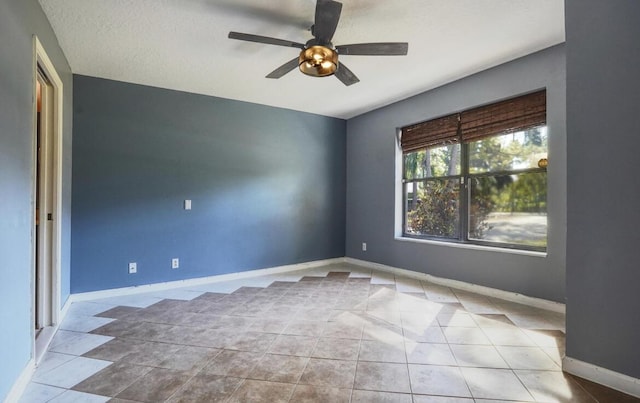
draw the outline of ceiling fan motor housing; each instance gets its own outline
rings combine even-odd
[[[300,71],[308,75],[318,77],[323,77],[334,74],[338,66],[338,54],[332,47],[320,45],[314,45],[304,48],[300,53],[298,61]]]

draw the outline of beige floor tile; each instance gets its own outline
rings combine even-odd
[[[274,343],[278,336],[278,335],[269,333],[251,332],[240,332],[226,348],[234,350],[258,352],[267,352]]]
[[[70,388],[75,385],[112,364],[112,362],[81,357],[77,357],[46,372],[39,372],[35,374],[32,380],[39,383],[65,388]]]
[[[76,356],[72,355],[57,353],[48,351],[43,357],[42,360],[38,365],[33,376],[37,376],[43,374],[59,366],[76,358]],[[98,358],[96,357],[88,357],[91,358]]]
[[[131,322],[123,320],[116,320],[105,325],[91,331],[92,334],[102,335],[114,337],[131,338],[131,337],[136,329],[143,326],[144,322]]]
[[[515,324],[504,314],[476,314],[472,316],[473,318],[480,328],[516,328]]]
[[[308,385],[297,385],[291,398],[290,402],[301,403],[315,403],[320,402],[343,403],[349,403],[351,393],[351,389],[342,389],[327,387],[319,387]]]
[[[66,389],[32,382],[27,385],[27,386],[24,392],[17,403],[30,403],[47,402],[66,391]]]
[[[289,401],[289,399],[293,392],[295,385],[291,384],[252,380],[246,380],[233,394],[228,402],[231,403],[246,403],[250,402],[255,403],[285,403]]]
[[[322,337],[341,338],[356,339],[358,340],[362,338],[364,324],[355,314],[345,314],[339,321],[333,322],[328,322],[323,330]]]
[[[374,340],[389,343],[399,343],[404,340],[404,336],[402,327],[394,325],[382,323],[379,321],[373,321],[364,325],[362,340]]]
[[[464,378],[458,367],[446,366],[420,365],[410,364],[409,369],[412,392],[418,394],[428,394],[458,397],[472,397]]]
[[[361,361],[386,362],[391,363],[406,363],[407,361],[405,350],[405,346],[403,341],[397,342],[388,342],[376,340],[362,340],[361,342],[358,360]]]
[[[356,361],[336,360],[311,358],[304,371],[299,383],[317,386],[324,386],[342,388],[352,388],[356,370]]]
[[[474,399],[468,398],[453,397],[441,396],[417,395],[413,395],[413,403],[474,403]],[[475,401],[478,403],[491,403],[487,402]],[[493,403],[498,403],[497,401]]]
[[[114,319],[104,317],[86,316],[76,316],[68,315],[60,325],[60,329],[78,332],[89,332],[95,329],[113,321]]]
[[[332,309],[320,306],[307,306],[300,309],[293,315],[293,319],[298,320],[317,321],[321,321],[325,322],[329,320],[332,315]],[[307,291],[304,291],[304,295],[308,293]]]
[[[288,321],[286,320],[267,318],[256,318],[248,327],[248,331],[279,334],[288,326]]]
[[[49,351],[66,354],[77,355],[81,355],[113,339],[113,337],[86,333],[74,332],[69,332],[67,333],[74,333],[67,338],[61,338],[58,340],[55,338],[65,330],[59,330],[52,341]]]
[[[267,381],[291,383],[297,383],[301,376],[310,358],[285,355],[265,354],[260,360],[249,374],[248,378]]]
[[[106,396],[115,396],[152,370],[152,368],[125,363],[115,363],[86,379],[73,387],[72,389],[77,391]]]
[[[49,403],[102,403],[106,402],[110,400],[110,398],[105,396],[91,394],[69,390],[68,390],[63,393],[50,400],[49,399]]]
[[[310,357],[319,338],[310,336],[280,335],[273,342],[268,350],[269,353],[276,354],[292,355],[306,357]]]
[[[388,326],[390,325],[399,327],[402,325],[401,316],[401,312],[398,310],[392,310],[385,306],[384,308],[378,309],[367,309],[364,316],[367,323],[371,322],[376,323],[382,324]]]
[[[202,373],[195,376],[182,386],[168,401],[171,403],[184,403],[201,402],[214,403],[226,401],[237,389],[244,379],[205,374]]]
[[[247,377],[262,357],[263,353],[225,350],[221,352],[214,358],[203,368],[202,372],[208,374],[243,378]]]
[[[456,361],[448,344],[426,343],[416,343],[406,342],[405,346],[408,363],[419,364],[442,365],[456,365]]]
[[[359,351],[360,344],[360,340],[349,339],[327,338],[322,337],[318,339],[316,346],[311,356],[315,358],[320,358],[344,360],[357,360]]]
[[[118,394],[116,397],[130,400],[153,403],[166,400],[170,397],[192,377],[188,372],[159,368],[154,368],[131,385]]]
[[[458,312],[453,314],[447,313],[438,314],[437,317],[438,322],[441,327],[477,327],[478,325],[470,314]]]
[[[351,403],[412,403],[412,398],[410,394],[400,393],[382,392],[376,391],[354,390],[352,396]]]
[[[496,346],[497,350],[507,363],[511,369],[536,370],[551,370],[560,371],[560,366],[553,361],[541,348],[535,347],[500,346]]]
[[[483,331],[494,345],[499,346],[528,346],[535,347],[536,345],[533,340],[529,337],[521,330],[517,328],[506,329],[504,328],[484,328]]]
[[[522,382],[537,401],[550,402],[594,403],[597,401],[592,397],[576,382],[562,372],[558,371],[544,371],[522,370],[515,370],[517,376]]]
[[[310,336],[319,337],[322,333],[326,324],[325,322],[321,321],[294,320],[289,322],[285,329],[281,332],[282,334],[291,335]]]
[[[523,401],[534,401],[534,399],[521,382],[512,370],[500,369],[476,368],[461,368],[461,370],[474,398],[483,399],[497,399]]]
[[[442,330],[439,326],[430,326],[420,327],[412,326],[410,327],[404,327],[403,335],[406,341],[414,342],[435,343],[448,343]]]
[[[522,329],[525,334],[539,347],[548,347],[565,348],[565,343],[566,338],[564,332],[557,330],[538,330]]]
[[[449,345],[457,362],[460,367],[474,367],[497,368],[509,368],[509,366],[498,352],[495,347],[491,346],[475,345]]]
[[[117,305],[100,303],[95,301],[79,301],[73,303],[69,308],[66,315],[92,316],[100,316],[100,314],[116,307]]]
[[[140,350],[141,346],[148,342],[132,339],[115,338],[100,346],[89,351],[83,355],[84,357],[104,360],[113,361],[119,361],[128,355],[136,352]]]
[[[355,389],[392,392],[411,393],[411,388],[406,364],[367,362],[360,361],[358,363],[355,381]]]
[[[448,343],[453,344],[489,345],[493,345],[484,332],[479,328],[450,327],[442,330]]]

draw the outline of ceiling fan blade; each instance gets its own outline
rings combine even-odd
[[[346,67],[343,63],[339,63],[339,66],[334,74],[344,85],[349,86],[356,83],[360,81],[354,73]]]
[[[305,45],[303,44],[286,40],[269,37],[243,33],[235,32],[231,31],[233,32],[229,32],[228,38],[259,43],[275,45],[303,49]]]
[[[389,42],[387,43],[368,43],[344,45],[336,46],[336,49],[339,55],[374,55],[378,56],[395,55],[407,55],[408,51],[408,43],[404,42]]]
[[[331,0],[317,0],[314,26],[312,28],[312,32],[314,36],[322,45],[330,42],[335,32],[341,15],[342,3]]]
[[[266,78],[269,78],[276,79],[280,78],[291,71],[298,67],[298,60],[299,62],[298,56],[282,65],[267,75]]]

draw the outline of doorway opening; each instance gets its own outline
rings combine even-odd
[[[60,312],[60,268],[61,208],[62,114],[62,82],[38,39],[34,37],[35,60],[34,77],[34,177],[33,202],[34,208],[33,231],[33,302],[32,317],[34,333],[34,356],[37,364],[40,360],[54,335]]]

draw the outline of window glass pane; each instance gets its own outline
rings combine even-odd
[[[424,163],[426,151],[424,150],[404,154],[404,179],[413,179],[420,178],[424,177]]]
[[[415,235],[424,235],[437,237],[458,238],[459,234],[459,178],[439,180],[438,179],[405,184],[406,216],[405,233]]]
[[[541,247],[546,247],[547,237],[547,208],[546,197],[547,193],[546,172],[532,172],[520,174],[476,177],[470,178],[469,229],[469,239]]]
[[[450,145],[442,146],[405,154],[404,159],[405,179],[415,179],[435,177],[460,175],[460,144],[452,144]]]
[[[534,168],[538,167],[538,161],[543,158],[547,158],[547,127],[543,126],[525,131],[516,132],[487,138],[469,143],[469,173],[480,173],[506,171]]]

